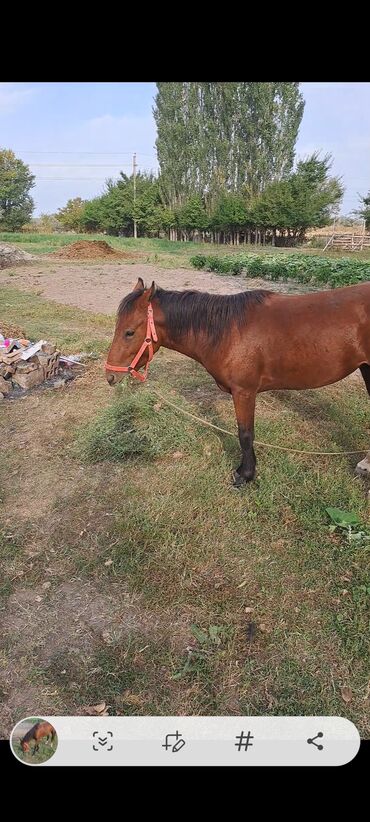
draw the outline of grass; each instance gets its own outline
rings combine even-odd
[[[76,353],[80,351],[101,353],[107,350],[111,337],[113,318],[102,315],[78,311],[77,309],[46,300],[35,294],[22,292],[7,286],[1,287],[0,294],[0,330],[3,322],[21,328],[30,340],[47,339],[63,349],[63,354]]]
[[[112,237],[102,234],[73,234],[67,233],[49,234],[0,232],[0,242],[14,244],[23,250],[36,255],[42,255],[51,253],[66,245],[82,240],[104,240],[117,250],[137,251],[142,261],[165,268],[191,268],[191,259],[194,255],[207,253],[218,258],[243,254],[255,256],[256,246],[243,246],[215,245],[191,242],[172,242],[166,239],[152,238],[124,238]],[[274,248],[267,246],[258,248],[258,255],[263,258],[272,256],[284,259],[302,252],[293,248]],[[305,247],[301,250],[308,256],[321,256],[328,260],[339,260],[343,255],[342,251],[329,249],[325,252],[320,248]],[[370,260],[370,249],[366,249],[354,253],[352,259],[356,261],[363,261]]]
[[[1,642],[4,703],[12,706],[11,680],[19,696],[11,715],[16,719],[35,710],[35,696],[43,714],[74,713],[81,707],[105,700],[112,714],[331,714],[349,717],[365,737],[369,735],[369,560],[367,483],[353,476],[357,457],[312,457],[257,448],[259,481],[238,492],[231,487],[231,469],[239,462],[238,440],[197,425],[157,399],[155,388],[183,407],[234,432],[233,405],[198,364],[175,355],[164,369],[162,353],[152,363],[149,382],[144,386],[132,386],[126,381],[112,392],[104,381],[101,362],[89,364],[87,376],[61,392],[44,392],[2,406],[2,539],[0,545],[4,589],[1,614],[8,615]],[[350,379],[329,388],[303,392],[274,392],[257,398],[256,439],[300,449],[325,450],[368,448],[369,400],[361,383]],[[76,334],[81,348],[100,331],[102,346],[113,321],[51,303],[7,289],[0,296],[9,320],[48,337],[53,327],[61,345]],[[329,506],[356,513],[364,536],[351,542],[343,529],[330,530]],[[348,703],[341,694],[345,686],[352,693]]]
[[[48,760],[56,752],[58,744],[58,739],[56,734],[54,738],[55,739],[47,741],[45,737],[39,741],[39,747],[38,751],[34,752],[34,743],[31,741],[30,750],[25,752],[22,749],[20,743],[20,739],[13,738],[12,742],[12,746],[15,753],[24,763],[35,765],[40,764]],[[35,719],[36,722],[41,720]],[[29,722],[27,725],[27,730],[28,728]]]

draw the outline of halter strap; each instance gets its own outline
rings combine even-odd
[[[153,310],[151,303],[148,304],[147,319],[146,337],[139,350],[132,361],[130,365],[125,367],[112,365],[107,362],[106,360],[105,365],[106,370],[110,371],[128,373],[133,377],[143,382],[147,379],[149,364],[154,356],[153,343],[158,341],[158,339],[154,323]],[[146,348],[148,348],[148,357],[143,374],[136,370],[135,368]]]

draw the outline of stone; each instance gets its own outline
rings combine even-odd
[[[11,385],[10,381],[6,381],[3,376],[0,376],[0,392],[4,395],[9,393],[11,389]]]

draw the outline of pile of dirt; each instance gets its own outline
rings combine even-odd
[[[0,269],[11,267],[37,259],[32,255],[23,251],[16,247],[11,245],[0,243]]]
[[[64,259],[102,259],[106,258],[121,259],[137,258],[138,254],[116,250],[105,241],[88,241],[79,241],[68,245],[55,252],[52,256],[57,256]]]

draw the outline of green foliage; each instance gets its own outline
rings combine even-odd
[[[189,198],[189,200],[180,208],[175,213],[177,226],[181,229],[184,229],[192,234],[195,230],[204,231],[208,226],[208,220],[204,205],[200,196],[196,195]]]
[[[172,208],[182,205],[193,195],[205,196],[210,205],[222,190],[240,194],[245,186],[253,193],[261,191],[270,180],[284,177],[293,168],[294,148],[303,113],[304,103],[297,83],[240,83],[230,82],[220,83],[158,82],[154,113],[157,126],[157,150],[161,173],[161,185],[165,202]]]
[[[330,518],[336,526],[341,527],[347,527],[350,525],[358,525],[360,522],[359,517],[355,513],[343,511],[340,509],[327,507],[326,510]]]
[[[328,156],[321,159],[316,153],[304,161],[299,162],[295,172],[267,184],[263,191],[252,195],[247,185],[239,192],[228,191],[226,178],[219,168],[217,186],[212,184],[204,193],[194,193],[193,183],[187,187],[188,195],[181,197],[175,189],[170,206],[164,204],[163,186],[165,177],[156,178],[151,174],[139,173],[136,177],[136,198],[134,194],[134,179],[122,173],[117,181],[107,180],[105,194],[85,203],[79,198],[68,201],[65,208],[58,211],[58,219],[69,229],[129,236],[133,234],[134,218],[137,222],[138,236],[157,236],[163,231],[176,230],[192,240],[196,232],[222,232],[224,241],[243,232],[245,238],[247,231],[262,229],[276,240],[276,231],[289,233],[288,243],[303,239],[306,229],[311,226],[321,226],[328,222],[343,193],[339,179],[329,177],[330,160]]]
[[[82,218],[84,213],[85,203],[80,197],[68,200],[68,201],[65,207],[59,209],[56,216],[58,221],[61,223],[64,228],[75,231],[80,231],[84,224]]]
[[[352,259],[344,258],[334,260],[324,257],[301,254],[292,254],[288,256],[269,254],[263,256],[252,254],[235,253],[231,255],[218,256],[212,255],[196,255],[191,258],[191,264],[198,269],[204,269],[222,274],[234,274],[267,279],[271,281],[292,279],[301,283],[317,285],[328,284],[334,287],[353,284],[370,280],[370,262],[360,262]]]
[[[367,195],[361,199],[363,205],[362,209],[357,212],[365,221],[365,226],[367,230],[370,230],[370,189]]]
[[[30,220],[34,207],[34,203],[29,193],[34,184],[35,178],[31,173],[28,166],[24,164],[22,160],[17,159],[13,151],[4,149],[0,151],[0,230],[7,231],[17,231],[26,223]]]

